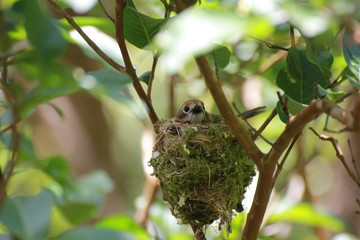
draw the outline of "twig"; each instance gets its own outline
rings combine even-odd
[[[219,71],[220,68],[219,67],[218,61],[216,56],[216,52],[214,49],[212,53],[214,62],[215,73],[218,80],[220,80]]]
[[[169,86],[169,104],[168,109],[169,109],[168,113],[170,118],[174,117],[176,115],[175,104],[175,91],[176,79],[176,75],[171,75],[169,81],[170,81]]]
[[[277,114],[277,111],[275,107],[274,109],[265,121],[261,126],[254,134],[252,137],[253,140],[255,140],[264,130],[272,120]]]
[[[126,69],[122,66],[120,65],[111,58],[98,47],[87,35],[81,28],[65,10],[54,0],[47,0],[58,13],[65,18],[68,22],[80,35],[87,43],[100,57],[117,70],[121,72],[126,72]]]
[[[352,149],[350,140],[348,138],[348,144],[349,148],[352,158],[352,163],[358,180],[359,179],[360,181],[360,173],[356,163],[354,154]]]
[[[129,74],[132,80],[133,85],[138,95],[145,105],[152,123],[155,124],[158,120],[158,118],[149,99],[146,94],[138,78],[135,70],[132,64],[127,48],[125,41],[124,30],[123,25],[125,1],[121,0],[116,0],[116,4],[115,8],[116,12],[116,39],[123,57],[127,74]]]
[[[153,61],[150,75],[148,84],[147,95],[149,99],[150,103],[151,101],[151,93],[153,82],[155,76],[155,72],[158,60],[158,55],[155,54],[153,58]]]
[[[346,170],[349,175],[358,186],[359,188],[360,186],[360,179],[356,177],[349,167],[345,160],[345,158],[342,150],[338,142],[338,140],[332,137],[328,136],[322,135],[318,133],[311,127],[310,126],[310,130],[320,139],[326,141],[330,141],[332,144],[336,153],[337,158],[341,161]]]
[[[258,136],[271,146],[272,146],[272,142],[271,142],[264,137],[264,136],[260,134],[262,133],[258,133],[260,132],[252,126],[247,120],[248,119],[244,119],[245,122],[256,135],[257,136]],[[234,102],[232,104],[235,110],[240,117],[241,113]],[[256,139],[253,135],[252,138],[254,142]]]
[[[264,43],[268,48],[272,49],[276,49],[280,50],[289,51],[289,48],[282,47],[275,44],[270,43],[266,41],[253,37],[255,39],[260,42]]]
[[[106,10],[104,6],[103,5],[101,0],[98,0],[98,3],[102,9],[105,14],[109,19],[110,20],[115,24],[115,21],[109,14]]]
[[[299,133],[294,137],[285,154],[283,158],[280,163],[277,164],[277,168],[273,178],[272,184],[272,188],[273,188],[278,177],[283,167],[283,166],[291,151],[299,137],[300,137],[301,133]]]
[[[8,168],[0,172],[0,207],[1,207],[6,197],[6,188],[9,181],[13,173],[17,160],[17,156],[20,145],[20,133],[16,123],[19,122],[20,116],[19,112],[18,105],[14,96],[11,88],[8,82],[8,67],[7,63],[8,55],[1,58],[2,64],[2,70],[1,79],[0,79],[3,92],[8,103],[9,103],[9,107],[12,111],[12,120],[13,124],[10,125],[11,133],[11,154],[10,158],[8,162]],[[7,34],[3,34],[1,41],[3,42],[7,42]],[[1,23],[2,25],[3,20],[4,19],[0,18]]]
[[[1,135],[10,130],[14,127],[14,125],[18,124],[19,120],[18,121],[11,123],[11,124],[0,131],[0,135]]]

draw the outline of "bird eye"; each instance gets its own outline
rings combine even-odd
[[[184,114],[185,113],[188,113],[190,109],[188,106],[185,106],[183,109]]]

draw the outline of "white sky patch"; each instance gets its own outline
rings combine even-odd
[[[90,10],[94,7],[97,2],[97,0],[63,0],[76,12],[82,14],[89,11]]]

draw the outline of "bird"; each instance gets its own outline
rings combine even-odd
[[[175,122],[190,124],[215,123],[219,123],[224,121],[223,116],[219,115],[208,113],[205,109],[204,103],[200,100],[195,99],[189,100],[184,102],[181,106],[175,118],[174,117]],[[247,119],[257,115],[261,113],[265,110],[265,107],[258,107],[242,113],[237,116],[246,120]]]

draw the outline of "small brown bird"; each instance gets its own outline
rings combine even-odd
[[[189,100],[185,102],[184,102],[181,107],[175,119],[176,122],[187,123],[191,124],[210,123],[218,123],[222,121],[223,121],[223,117],[221,115],[217,115],[209,113],[205,110],[204,103],[200,100]],[[261,113],[265,110],[265,107],[258,107],[251,110],[242,113],[237,117],[242,117],[243,119],[247,119],[257,115]]]

